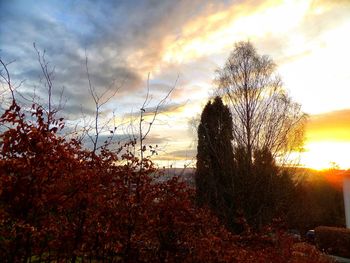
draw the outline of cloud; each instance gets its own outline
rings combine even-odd
[[[309,122],[307,126],[307,133],[308,141],[312,142],[315,141],[350,141],[350,109],[343,109],[345,110],[334,111],[316,115],[312,115]]]
[[[172,93],[172,98],[187,98],[190,93],[193,97],[198,94],[199,95],[205,93],[206,91],[204,88],[204,87],[197,85],[188,85],[181,88],[174,90],[173,95]]]
[[[110,150],[117,150],[125,143],[131,142],[133,138],[131,134],[115,134],[111,137],[110,135],[102,134],[100,134],[97,143],[97,149],[98,149],[103,146],[104,146],[106,142]],[[84,146],[88,149],[92,149],[93,147],[93,143],[89,137],[85,135],[84,140]],[[94,136],[95,135],[91,136],[94,137]]]
[[[60,88],[64,86],[68,92],[67,110],[75,110],[82,105],[86,108],[86,112],[91,112],[93,105],[87,93],[88,87],[85,66],[85,49],[87,50],[91,80],[97,92],[102,93],[107,86],[115,79],[117,84],[123,83],[118,96],[137,95],[137,91],[144,88],[144,82],[147,72],[154,71],[160,65],[163,54],[171,41],[179,35],[184,24],[203,13],[207,13],[209,5],[211,10],[222,8],[224,4],[213,6],[209,1],[205,4],[201,1],[163,1],[159,2],[127,1],[108,2],[102,1],[87,1],[83,3],[56,1],[30,1],[19,0],[14,2],[1,1],[2,15],[0,19],[1,48],[0,55],[4,59],[16,61],[13,77],[17,80],[26,80],[24,84],[24,92],[31,93],[35,85],[39,86],[38,81],[41,74],[35,51],[32,45],[34,41],[40,51],[46,50],[46,58],[55,69],[55,85]],[[46,95],[44,90],[41,95]],[[176,77],[170,80],[175,81]]]
[[[170,156],[175,156],[179,158],[188,159],[190,159],[196,156],[197,154],[197,150],[195,149],[188,149],[186,150],[180,150],[174,151],[169,153]]]
[[[163,147],[164,147],[164,144],[167,144],[170,140],[170,138],[168,138],[160,134],[153,134],[151,133],[146,137],[145,142],[146,144],[155,146],[157,145]]]
[[[307,41],[311,41],[315,38],[320,37],[323,33],[333,29],[348,20],[348,16],[350,9],[350,1],[343,1],[317,0],[312,2],[307,11],[302,21],[298,26],[298,31],[303,32]],[[333,19],[336,17],[338,19]]]
[[[256,13],[267,6],[256,1],[221,1],[190,1],[163,1],[159,2],[127,1],[108,2],[100,1],[87,1],[83,3],[55,1],[45,2],[20,0],[15,2],[2,2],[3,14],[0,27],[2,52],[8,59],[17,59],[16,78],[26,80],[27,90],[36,83],[39,74],[32,43],[36,42],[40,50],[47,49],[48,60],[56,69],[56,85],[73,91],[67,96],[71,105],[79,104],[92,108],[87,95],[87,79],[85,69],[85,49],[87,50],[91,80],[97,91],[101,93],[115,79],[117,84],[123,83],[119,92],[120,96],[136,95],[145,85],[145,79],[148,72],[154,72],[155,78],[164,80],[164,89],[172,84],[180,74],[179,84],[186,86],[186,90],[194,90],[188,87],[199,86],[198,80],[210,83],[214,72],[218,65],[212,55],[222,52],[222,48],[233,44],[235,33],[227,31],[237,19],[249,14]],[[180,59],[187,58],[180,64],[174,63],[173,58]],[[179,98],[184,94],[174,91],[174,98]]]
[[[197,150],[195,149],[189,149],[185,150],[179,150],[173,151],[163,154],[160,155],[154,158],[155,160],[166,161],[186,161],[191,160],[196,157],[197,153]]]
[[[157,106],[155,106],[145,107],[145,111],[143,114],[147,119],[147,121],[149,117],[153,117],[156,112],[156,110],[158,115],[162,114],[163,115],[170,115],[170,116],[183,111],[186,105],[186,102],[181,104],[177,103],[170,103],[162,105],[161,104],[157,110]],[[131,112],[124,114],[124,118],[138,118],[140,114],[139,110],[138,112]]]
[[[178,104],[180,103],[171,103],[167,105],[163,105],[159,107],[158,112],[160,114],[168,115],[172,115],[183,111],[185,106],[186,106],[186,103]],[[155,113],[157,109],[157,107],[152,107],[150,108],[146,108],[145,116],[153,116]]]

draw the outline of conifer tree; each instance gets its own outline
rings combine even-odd
[[[207,205],[216,213],[221,220],[229,226],[233,224],[233,217],[235,212],[234,187],[234,160],[232,144],[232,121],[231,114],[228,107],[224,105],[220,97],[216,97],[213,102],[209,101],[202,112],[201,119],[198,129],[197,164],[195,179],[196,183],[196,194],[198,205]]]

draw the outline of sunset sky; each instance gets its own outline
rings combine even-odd
[[[138,112],[145,97],[148,72],[150,75],[150,91],[152,98],[148,112],[176,83],[176,87],[148,138],[148,142],[160,146],[158,160],[161,165],[181,166],[192,161],[196,153],[196,138],[190,123],[193,118],[197,118],[206,102],[213,93],[215,70],[222,66],[237,41],[251,41],[260,54],[268,54],[276,63],[285,87],[295,101],[299,102],[310,117],[306,133],[305,151],[301,156],[301,165],[319,169],[328,167],[331,161],[346,169],[350,167],[350,0],[283,0],[260,1],[256,0],[186,1],[175,1],[171,0],[155,1],[128,0],[122,1],[52,1],[24,0],[0,1],[0,58],[8,62],[16,60],[8,66],[15,84],[25,80],[18,91],[29,97],[35,91],[40,96],[40,70],[33,45],[34,41],[39,50],[46,50],[46,57],[55,68],[55,87],[59,90],[64,86],[67,101],[64,110],[69,123],[81,123],[82,110],[87,117],[93,113],[93,101],[89,94],[85,66],[85,49],[88,56],[91,79],[96,90],[101,93],[112,83],[113,89],[120,87],[116,97],[104,108],[108,114],[115,109],[117,123],[128,122],[133,114]],[[120,135],[132,132],[127,128],[121,128]]]

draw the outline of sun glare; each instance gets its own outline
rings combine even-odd
[[[349,151],[350,147],[350,142],[345,142],[331,141],[327,142],[323,141],[321,142],[313,142],[307,143],[305,147],[306,151],[301,155],[301,165],[310,168],[318,170],[328,169],[335,165],[339,166],[340,169],[350,169]]]

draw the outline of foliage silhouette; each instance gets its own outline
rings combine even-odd
[[[300,150],[303,140],[304,123],[306,116],[301,110],[300,105],[292,101],[282,86],[281,80],[275,72],[276,64],[267,56],[260,56],[250,42],[238,42],[223,67],[217,71],[217,93],[221,95],[230,107],[233,122],[232,129],[234,156],[236,164],[235,181],[237,191],[238,203],[250,225],[258,229],[264,224],[269,223],[279,210],[284,206],[286,195],[275,189],[284,188],[288,194],[294,191],[292,182],[285,171],[279,169],[286,161],[290,152]]]
[[[231,142],[232,138],[232,119],[228,107],[224,105],[220,97],[215,97],[212,103],[210,100],[206,105],[202,113],[198,131],[197,164],[195,176],[196,188],[196,197],[199,205],[208,205],[218,216],[224,223],[231,227],[234,221],[234,215],[236,208],[234,200],[234,185],[235,171],[233,154],[233,150]]]

